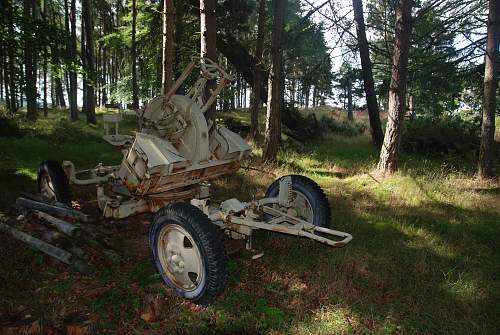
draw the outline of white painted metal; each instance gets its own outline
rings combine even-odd
[[[50,177],[46,172],[41,178],[40,183],[40,188],[42,196],[52,200],[56,200],[56,196],[54,188],[52,181]]]
[[[175,224],[166,224],[159,233],[157,248],[157,254],[163,269],[170,280],[178,287],[188,291],[192,291],[196,289],[202,281],[205,275],[205,271],[202,257],[199,249],[193,238],[182,226]]]
[[[251,237],[253,229],[263,229],[306,237],[336,247],[343,246],[353,238],[349,233],[313,226],[314,212],[305,194],[293,189],[291,175],[280,179],[278,196],[245,203],[234,198],[222,202],[218,208],[210,209],[208,185],[203,184],[211,179],[234,172],[239,168],[241,161],[250,154],[251,148],[239,135],[226,128],[207,123],[204,113],[214,102],[216,97],[231,78],[225,71],[212,61],[204,58],[194,58],[166,95],[153,98],[143,111],[138,113],[140,130],[135,136],[132,144],[123,148],[124,157],[120,166],[104,166],[100,164],[96,168],[76,172],[74,165],[68,161],[63,162],[63,167],[71,183],[81,185],[98,184],[97,193],[98,204],[105,217],[121,218],[144,212],[154,212],[167,203],[173,201],[189,200],[210,217],[212,221],[222,228],[231,232],[232,237],[247,238],[247,247],[251,246]],[[195,284],[186,277],[186,271],[201,275],[199,252],[193,242],[193,248],[186,248],[179,240],[194,242],[189,234],[180,227],[169,225],[163,233],[163,267],[172,269],[169,276],[183,287]],[[194,70],[200,70],[200,75],[186,95],[175,94]],[[105,123],[116,123],[115,134],[111,135],[106,125],[106,136],[120,136],[117,131],[117,123],[121,118],[121,114],[104,116]],[[218,86],[207,99],[204,89],[209,79],[216,79]],[[197,269],[183,270],[182,263],[185,259]],[[42,190],[50,194],[50,183],[42,181]],[[335,241],[321,236],[316,233],[331,235],[343,239]],[[265,214],[272,217],[265,222],[260,219]],[[112,189],[111,194],[105,194],[107,189]],[[116,142],[125,138],[110,139]]]

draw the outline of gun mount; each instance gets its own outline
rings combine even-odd
[[[110,116],[104,119],[106,132],[103,139],[123,150],[122,164],[111,166],[98,165],[92,169],[77,171],[71,161],[63,161],[62,166],[52,160],[41,164],[38,177],[39,189],[43,196],[59,203],[68,203],[72,200],[68,182],[77,185],[97,184],[97,200],[104,217],[118,219],[144,212],[156,212],[151,224],[149,243],[157,269],[165,283],[174,289],[178,295],[199,304],[210,304],[225,288],[228,272],[224,247],[215,229],[220,227],[232,238],[245,239],[247,248],[251,248],[252,233],[256,228],[305,237],[333,247],[342,247],[352,240],[351,234],[327,228],[330,224],[330,206],[325,194],[313,180],[302,176],[292,175],[282,177],[269,186],[264,198],[245,203],[233,198],[214,206],[210,204],[209,180],[234,173],[251,151],[251,147],[237,134],[224,127],[219,127],[205,115],[231,77],[214,62],[204,58],[195,58],[177,80],[169,92],[151,100],[144,110],[138,112],[140,131],[133,136],[119,135],[117,123],[122,116]],[[176,93],[195,70],[200,73],[185,95]],[[211,79],[218,85],[206,96],[205,88]],[[106,122],[115,122],[115,134],[110,136]]]

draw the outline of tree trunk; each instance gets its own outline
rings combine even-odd
[[[200,0],[200,16],[201,38],[201,57],[205,57],[210,59],[216,63],[216,23],[215,12],[216,0]],[[211,95],[210,91],[216,88],[216,80],[209,80],[206,85],[205,90],[205,100],[206,102]],[[211,104],[213,105],[207,110],[206,114],[207,120],[213,124],[215,121],[215,110],[216,112],[215,104]]]
[[[1,62],[0,71],[0,100],[4,100],[4,86],[5,78],[4,73],[6,72],[5,69],[6,62],[5,60],[3,44],[5,43],[1,38],[0,40],[0,58]]]
[[[310,91],[310,87],[311,86],[307,85],[305,87],[305,92],[304,96],[305,100],[305,107],[308,108],[309,108],[309,103]]]
[[[101,91],[101,102],[102,106],[105,106],[107,102],[107,70],[108,66],[107,51],[107,47],[104,47],[102,52],[103,52],[102,66],[102,70]]]
[[[56,74],[55,81],[56,97],[57,105],[63,108],[67,107],[66,106],[64,95],[64,93],[61,78],[58,76],[61,74]],[[59,68],[60,71],[60,66],[58,66]]]
[[[53,70],[51,73],[51,107],[54,108],[58,105],[57,102],[57,100],[55,92],[55,78]]]
[[[283,105],[284,83],[282,62],[283,60],[283,32],[285,15],[287,0],[275,0],[273,4],[274,21],[273,26],[271,49],[271,67],[268,80],[268,91],[267,110],[266,123],[265,146],[263,157],[264,161],[269,162],[276,161],[278,149],[281,139],[281,113]]]
[[[92,0],[82,0],[82,19],[85,28],[86,54],[87,78],[86,85],[87,102],[86,119],[87,123],[97,124],[95,109],[95,105],[94,86],[96,81],[95,78],[95,61],[94,48],[93,27],[94,29],[93,19]]]
[[[132,0],[132,28],[131,57],[132,59],[131,64],[132,70],[131,68],[132,78],[132,100],[133,108],[137,109],[139,106],[138,90],[137,75],[137,65],[136,42],[136,23],[137,13],[136,4],[136,0]]]
[[[48,103],[47,98],[48,100],[47,87],[47,56],[48,58],[46,46],[44,46],[44,50],[43,69],[43,112],[45,117],[47,117],[48,113]]]
[[[86,57],[87,59],[86,52],[85,29],[85,23],[83,19],[81,21],[80,50],[80,56],[83,69],[86,69],[86,62],[87,64]],[[83,74],[82,77],[82,112],[84,112],[87,116],[87,108],[88,104],[87,102],[88,98],[87,91],[87,74]]]
[[[377,102],[377,98],[375,93],[373,76],[372,71],[372,65],[369,54],[369,49],[366,34],[364,21],[362,0],[352,0],[353,2],[354,16],[356,23],[358,43],[362,68],[362,73],[369,117],[370,125],[371,126],[372,142],[378,147],[380,147],[384,139],[384,135],[382,130],[379,112],[379,107]]]
[[[353,114],[352,95],[352,83],[350,78],[349,77],[347,84],[347,107],[348,119],[349,121],[353,121],[354,119]]]
[[[8,76],[9,80],[8,84],[9,88],[9,103],[8,108],[10,113],[14,114],[17,110],[16,87],[15,59],[14,54],[14,46],[11,39],[7,45],[8,67]],[[12,6],[11,1],[7,0],[5,2],[5,7],[7,12],[7,16],[9,35],[12,38],[14,35],[14,27],[12,15]]]
[[[402,125],[405,109],[404,105],[408,63],[409,49],[409,42],[411,31],[411,14],[412,0],[399,0],[396,6],[396,14],[395,43],[394,50],[391,82],[389,92],[388,120],[387,127],[379,159],[378,168],[383,174],[391,174],[397,171],[399,150],[402,129]]]
[[[34,0],[24,0],[24,13],[25,25],[24,29],[25,35],[25,46],[24,50],[25,62],[25,81],[27,105],[27,119],[34,121],[37,117],[37,90],[36,86],[37,76],[34,45],[35,46],[32,28],[33,24],[32,24],[35,13],[35,8],[36,4]]]
[[[414,104],[414,100],[413,95],[411,95],[409,96],[408,107],[410,108],[408,108],[410,115],[410,120],[412,121],[414,120],[416,116],[416,112]]]
[[[478,170],[478,176],[482,179],[493,177],[493,171],[492,167],[493,163],[494,147],[495,125],[496,98],[498,62],[498,51],[500,35],[500,7],[499,0],[489,0],[489,9],[487,33],[487,42],[485,58],[484,90],[483,103],[483,107],[480,148]]]
[[[162,80],[162,93],[166,94],[172,85],[173,81],[173,29],[174,13],[173,0],[164,0],[163,19],[163,57]]]
[[[185,1],[179,0],[175,4],[175,14],[174,21],[175,27],[174,31],[175,31],[174,37],[175,47],[175,56],[172,62],[175,66],[174,67],[175,78],[178,78],[181,74],[183,70],[182,61],[182,50],[181,46],[184,40],[184,29],[185,7]]]
[[[78,115],[77,92],[78,88],[76,67],[77,59],[77,48],[76,25],[76,0],[71,0],[70,11],[70,26],[71,36],[69,48],[69,55],[73,66],[70,67],[69,78],[70,93],[68,98],[70,106],[70,120],[74,121],[78,120]]]
[[[222,37],[218,39],[217,46],[218,49],[236,69],[236,72],[240,74],[248,83],[253,83],[255,72],[260,71],[261,73],[261,78],[268,78],[268,72],[261,66],[261,62],[259,61],[246,50],[242,43],[230,35],[219,35]],[[261,80],[260,98],[262,102],[267,102],[267,95],[266,80]]]

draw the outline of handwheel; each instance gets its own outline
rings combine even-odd
[[[312,180],[306,177],[298,175],[291,175],[292,181],[292,191],[293,199],[291,208],[295,211],[296,215],[303,220],[320,227],[328,227],[330,224],[331,215],[329,202],[320,186]],[[277,197],[279,193],[279,183],[283,176],[272,183],[266,192],[265,196],[266,198]],[[276,209],[280,209],[278,204],[273,205]],[[266,218],[270,219],[269,215],[266,214]]]
[[[61,165],[57,161],[47,160],[40,164],[38,172],[38,190],[41,195],[48,199],[54,200],[62,203],[69,204],[72,198],[71,190],[69,184],[68,179]]]
[[[201,210],[187,203],[173,203],[164,207],[157,212],[153,219],[150,229],[149,239],[150,247],[156,268],[163,280],[169,287],[173,288],[178,296],[200,305],[206,305],[211,303],[221,294],[225,287],[228,279],[227,258],[223,244],[220,238],[218,229]]]

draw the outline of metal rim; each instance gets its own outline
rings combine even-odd
[[[314,217],[314,213],[311,205],[309,201],[306,196],[302,193],[296,190],[292,190],[293,197],[292,208],[296,212],[296,216],[310,223],[313,223]]]
[[[52,180],[48,174],[44,173],[41,178],[40,187],[41,194],[45,197],[49,199],[56,200],[56,194]]]
[[[193,291],[202,283],[205,273],[203,262],[200,251],[192,236],[182,227],[176,224],[167,224],[160,231],[157,244],[157,250],[160,263],[166,274],[175,286],[187,291]]]
[[[307,198],[303,193],[296,190],[292,190],[291,195],[293,200],[291,203],[291,207],[289,208],[282,207],[278,204],[274,204],[271,206],[275,209],[279,210],[288,214],[299,218],[309,223],[313,223],[314,219],[314,212],[310,202]]]

